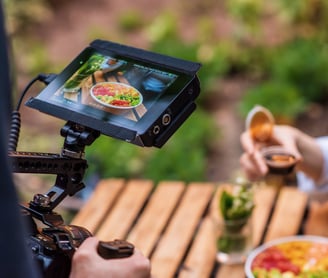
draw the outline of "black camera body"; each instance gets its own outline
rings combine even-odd
[[[84,240],[92,235],[86,228],[73,225],[62,225],[55,227],[49,227],[39,230],[30,213],[26,212],[23,212],[25,220],[28,224],[29,232],[28,238],[26,239],[28,248],[32,251],[33,259],[40,268],[43,277],[48,278],[68,277],[71,269],[71,260],[76,249],[82,244]]]
[[[70,276],[72,259],[74,252],[78,249],[85,239],[93,235],[84,227],[73,225],[60,225],[39,229],[31,213],[31,209],[24,208],[22,212],[23,216],[28,228],[29,233],[26,239],[27,245],[32,253],[33,259],[39,267],[43,278],[66,278]],[[99,241],[97,247],[97,251],[100,256],[105,259],[113,259],[129,257],[134,253],[134,245],[131,243],[124,240],[116,239],[112,241]],[[61,216],[52,212],[57,221]]]

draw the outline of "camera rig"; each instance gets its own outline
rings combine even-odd
[[[200,92],[200,83],[196,74],[201,65],[196,63],[167,56],[107,41],[95,40],[80,53],[59,75],[45,75],[41,74],[31,81],[24,91],[12,116],[12,125],[9,141],[8,155],[12,164],[12,172],[17,173],[52,174],[56,175],[55,183],[46,194],[37,193],[27,205],[21,205],[24,218],[28,223],[30,230],[27,241],[35,259],[41,264],[44,277],[68,277],[74,252],[91,233],[85,228],[72,225],[65,225],[62,216],[53,211],[65,197],[72,196],[85,187],[83,178],[88,165],[84,157],[85,147],[91,144],[102,134],[144,147],[162,147],[166,142],[191,114],[196,108],[195,100]],[[20,118],[18,111],[23,97],[30,86],[36,80],[43,81],[47,86],[35,97],[31,97],[24,105],[67,121],[59,133],[65,138],[61,153],[57,154],[16,151],[19,134]],[[139,94],[139,104],[126,109],[99,100],[92,89],[96,84],[120,84],[126,86]],[[108,242],[100,242],[97,250],[102,257],[110,259],[131,256],[135,247],[126,241],[115,240]],[[120,100],[131,99],[135,94],[121,93],[116,96],[117,92],[103,85],[105,97],[120,97]],[[34,220],[38,220],[48,227],[39,229]],[[59,268],[63,273],[58,273]]]
[[[29,231],[29,236],[27,240],[29,246],[32,251],[34,258],[40,266],[43,276],[48,278],[57,277],[68,277],[70,272],[72,257],[75,251],[82,243],[86,238],[93,235],[85,228],[73,225],[65,225],[62,216],[54,211],[54,210],[66,196],[72,196],[85,187],[83,181],[84,173],[88,166],[87,162],[84,158],[84,153],[85,147],[92,144],[99,136],[100,132],[73,122],[67,122],[61,130],[60,134],[65,138],[61,154],[26,152],[19,152],[12,150],[8,150],[8,155],[11,160],[13,173],[57,174],[55,183],[47,193],[44,194],[36,193],[28,205],[21,205],[23,217],[28,225]],[[100,241],[97,249],[100,256],[107,259],[127,257],[133,254],[134,246],[130,243],[120,239],[107,242]],[[40,230],[33,219],[37,219],[47,226]]]

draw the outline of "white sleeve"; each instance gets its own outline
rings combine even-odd
[[[316,141],[321,149],[324,157],[323,170],[321,174],[321,176],[318,182],[314,182],[311,178],[307,177],[303,172],[297,172],[297,179],[298,187],[302,190],[306,192],[315,194],[315,195],[324,193],[325,191],[328,195],[328,136],[324,136],[326,137],[317,137]]]

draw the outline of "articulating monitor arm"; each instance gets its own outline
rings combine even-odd
[[[88,166],[87,161],[83,158],[85,146],[90,145],[99,137],[100,133],[92,129],[76,124],[72,122],[68,122],[61,130],[61,134],[65,139],[62,154],[41,153],[9,151],[7,155],[11,158],[13,172],[18,173],[26,173],[53,174],[57,175],[55,183],[51,189],[45,194],[35,194],[32,201],[30,201],[29,207],[21,206],[27,210],[35,217],[44,223],[50,226],[57,226],[63,223],[62,217],[52,211],[67,195],[72,196],[86,186],[82,181],[86,170]]]

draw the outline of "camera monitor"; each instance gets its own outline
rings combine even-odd
[[[163,55],[140,49],[103,40],[95,40],[87,47],[43,90],[35,97],[29,99],[26,105],[45,113],[95,129],[106,135],[133,143],[142,146],[152,146],[161,147],[196,108],[195,101],[200,91],[199,81],[196,74],[200,67],[200,64]]]

